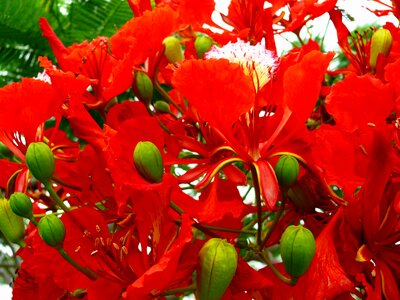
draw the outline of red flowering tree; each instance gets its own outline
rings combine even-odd
[[[13,285],[13,299],[169,299],[191,295],[201,299],[400,299],[400,125],[399,112],[400,32],[396,24],[388,23],[382,28],[371,28],[362,33],[351,33],[346,27],[336,1],[280,1],[232,0],[224,20],[232,30],[220,29],[213,21],[214,1],[128,1],[134,17],[110,35],[66,47],[45,18],[38,20],[42,34],[54,52],[56,62],[44,57],[38,58],[44,71],[34,78],[26,78],[0,89],[0,141],[8,152],[1,157],[0,229],[9,241],[19,245],[18,255],[22,260]],[[298,35],[307,22],[326,13],[336,28],[339,44],[350,65],[337,69],[332,62],[336,53],[323,51],[319,42],[309,38],[283,55],[276,52],[275,38],[286,31]],[[398,17],[398,2],[374,12],[379,15],[391,13]]]

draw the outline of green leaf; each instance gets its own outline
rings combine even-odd
[[[38,56],[47,56],[55,63],[57,63],[47,42],[42,36],[39,26],[39,17],[46,17],[53,29],[66,46],[94,39],[98,36],[112,36],[126,22],[134,16],[126,0],[30,0],[28,5],[26,0],[0,0],[0,87],[13,82],[18,81],[23,77],[34,77],[43,70],[39,67]]]

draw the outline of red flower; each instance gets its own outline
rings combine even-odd
[[[232,32],[224,32],[222,36],[217,34],[213,35],[216,40],[225,43],[230,40],[233,41],[238,38],[249,41],[253,44],[259,43],[264,39],[266,43],[266,48],[275,51],[274,30],[273,25],[279,24],[282,31],[291,31],[295,32],[301,29],[306,22],[322,15],[335,7],[337,0],[332,0],[318,1],[314,0],[310,1],[298,1],[278,0],[266,2],[261,0],[234,0],[230,3],[228,15],[220,14],[224,22],[232,27]],[[282,9],[288,9],[289,13],[282,14]]]
[[[61,119],[61,112],[60,108],[65,99],[63,94],[54,86],[46,81],[35,79],[26,79],[24,78],[21,83],[15,83],[0,89],[0,105],[5,109],[0,112],[0,141],[16,156],[21,163],[11,163],[4,157],[1,165],[6,168],[3,173],[8,174],[8,177],[10,186],[7,186],[7,193],[11,193],[14,190],[21,191],[25,191],[28,183],[28,168],[22,164],[20,164],[25,162],[25,155],[27,148],[31,142],[43,141],[48,144],[52,148],[65,149],[60,151],[55,151],[55,156],[61,159],[70,158],[73,154],[66,148],[73,148],[78,146],[66,138],[65,134],[59,130],[59,126]],[[43,125],[52,117],[56,118],[55,126],[45,130]],[[60,160],[56,161],[56,169],[59,170]],[[45,80],[50,80],[47,74],[38,76],[44,76]],[[55,173],[54,177],[58,177]]]
[[[40,18],[40,28],[47,39],[53,51],[62,70],[66,72],[69,71],[75,74],[80,74],[92,79],[91,86],[93,90],[93,94],[87,93],[84,102],[88,108],[94,108],[99,107],[103,109],[109,100],[129,88],[131,81],[121,76],[117,78],[113,77],[113,70],[117,60],[113,55],[109,53],[109,43],[108,38],[103,37],[99,37],[90,43],[86,41],[80,44],[75,44],[67,48],[56,35],[45,18]]]
[[[294,127],[291,134],[295,132],[295,128],[302,126],[310,114],[317,100],[323,75],[326,67],[332,56],[321,54],[315,50],[303,55],[298,63],[291,57],[284,61],[283,68],[278,71],[276,81],[267,77],[271,74],[260,72],[257,68],[263,64],[262,57],[255,57],[253,61],[232,63],[224,59],[196,60],[185,61],[175,73],[173,79],[173,84],[188,100],[192,108],[200,117],[201,122],[207,121],[212,127],[219,134],[226,146],[231,147],[233,153],[237,154],[238,158],[227,158],[225,163],[221,163],[218,168],[239,159],[255,167],[257,174],[261,181],[261,191],[265,200],[270,207],[274,206],[278,196],[278,190],[277,181],[272,167],[266,160],[272,153],[271,147],[285,151],[282,141],[287,141],[288,136],[282,137],[287,123]],[[245,44],[240,47],[249,47],[248,51],[255,51]],[[209,102],[213,103],[213,109],[209,109]],[[252,60],[250,53],[245,59]],[[217,147],[213,153],[219,152]],[[233,61],[236,56],[232,53]],[[270,66],[271,70],[275,68]]]
[[[398,266],[400,259],[400,247],[398,243],[400,236],[400,225],[397,213],[395,209],[397,193],[399,189],[398,180],[399,160],[394,155],[389,134],[391,132],[381,128],[376,128],[367,172],[363,186],[345,210],[345,222],[340,226],[341,238],[338,243],[345,250],[340,255],[343,267],[362,284],[368,295],[368,299],[397,299],[400,295],[400,290],[397,283],[400,279],[400,270]]]
[[[26,149],[30,142],[41,140],[43,128],[43,123],[55,114],[64,100],[60,97],[56,89],[51,86],[48,82],[36,79],[23,79],[21,83],[15,83],[0,89],[0,106],[3,108],[0,113],[0,140],[19,158],[23,160]]]

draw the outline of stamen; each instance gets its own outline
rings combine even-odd
[[[118,244],[114,243],[112,243],[113,247],[117,250],[120,250],[120,248]]]

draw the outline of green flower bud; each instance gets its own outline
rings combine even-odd
[[[163,40],[163,45],[164,43],[165,49],[164,54],[170,63],[180,62],[184,60],[184,58],[182,48],[179,39],[173,36],[169,36]]]
[[[154,107],[158,112],[165,113],[170,113],[171,111],[169,106],[168,103],[167,103],[163,101],[157,101],[154,103]]]
[[[278,181],[281,186],[286,188],[291,186],[297,179],[300,169],[299,164],[296,158],[293,157],[288,155],[284,155],[279,158],[279,159],[275,166],[275,170],[276,176]]]
[[[42,182],[45,182],[49,180],[53,174],[55,167],[55,161],[54,156],[49,146],[42,142],[34,142],[36,143],[31,143],[28,147],[26,154],[26,163],[30,171],[35,178]]]
[[[238,255],[234,247],[225,240],[217,238],[212,238],[204,244],[199,253],[199,259],[197,271],[197,286],[196,295],[198,300],[216,300],[221,299],[233,278],[237,268]]]
[[[25,228],[24,226],[23,219],[12,211],[9,201],[3,198],[0,201],[0,230],[8,241],[19,244],[23,241],[25,232]]]
[[[158,148],[152,142],[148,141],[142,141],[137,144],[134,151],[133,158],[135,166],[139,174],[146,180],[152,183],[158,183],[162,181],[164,170],[164,166],[162,156]]]
[[[12,210],[16,215],[29,219],[33,217],[33,207],[32,203],[30,199],[25,193],[20,192],[16,192],[11,195],[9,200],[10,206]]]
[[[370,50],[370,65],[372,70],[375,70],[378,58],[378,57],[381,53],[384,57],[388,56],[393,42],[393,39],[391,34],[389,30],[381,28],[381,29],[376,30],[372,36]]]
[[[209,36],[203,35],[196,37],[194,44],[197,56],[199,57],[197,58],[203,58],[204,54],[209,51],[213,44],[213,41]]]
[[[281,236],[280,247],[281,255],[284,266],[287,273],[294,277],[298,277],[304,274],[308,269],[312,261],[315,251],[316,247],[316,243],[313,235],[311,231],[307,229],[300,225],[297,226],[289,225]]]
[[[57,216],[53,215],[46,215],[41,218],[38,224],[38,228],[39,234],[46,244],[52,247],[61,248],[64,240],[66,231],[63,223]]]
[[[152,80],[150,78],[145,72],[141,71],[134,71],[134,83],[132,87],[136,96],[147,106],[151,103],[153,96],[153,90],[154,92]]]

